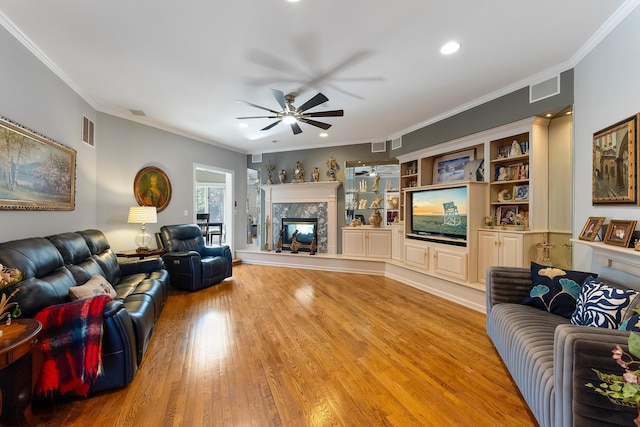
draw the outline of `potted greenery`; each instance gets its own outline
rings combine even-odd
[[[524,231],[525,229],[526,217],[521,213],[517,213],[513,218],[513,222],[515,226],[515,230],[518,231]]]
[[[491,229],[494,227],[495,223],[495,217],[491,216],[485,216],[484,218],[484,222],[485,228]]]

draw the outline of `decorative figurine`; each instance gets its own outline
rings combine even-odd
[[[301,245],[296,238],[297,233],[298,235],[298,230],[295,230],[292,235],[292,239],[290,247],[292,255],[293,254],[297,254],[299,249]]]
[[[315,234],[315,229],[314,232],[314,236],[310,245],[310,255],[315,255],[317,251],[317,246]]]
[[[373,178],[373,183],[372,188],[374,192],[377,192],[379,189],[379,185],[380,177],[381,176],[377,175]]]
[[[283,240],[283,230],[281,230],[280,229],[279,238],[276,245],[276,253],[280,253],[282,252]]]
[[[320,172],[318,167],[314,167],[312,174],[313,180],[313,182],[319,182],[319,180]]]
[[[286,177],[286,173],[285,169],[282,169],[279,173],[279,178],[281,183],[285,183]]]
[[[338,164],[337,163],[336,159],[332,156],[328,159],[327,164],[330,182],[331,181],[336,181],[336,173]]]
[[[511,148],[509,155],[511,157],[515,156],[519,156],[523,154],[522,151],[520,144],[516,141],[518,140],[514,140],[512,143]]]
[[[272,173],[274,169],[275,171],[275,166],[272,164],[270,160],[269,161],[265,168],[266,168],[267,172],[267,179],[266,183],[267,185],[271,185],[273,183],[272,180]]]
[[[381,225],[382,221],[382,217],[378,209],[376,207],[371,214],[369,218],[369,222],[372,228],[379,228]]]
[[[377,209],[381,207],[382,206],[380,206],[383,200],[381,196],[380,195],[376,195],[375,199],[374,199],[369,207],[369,208],[373,209]]]
[[[264,250],[266,251],[270,251],[269,240],[269,233],[271,222],[269,217],[267,214],[265,221],[265,239]]]
[[[304,182],[304,169],[300,161],[296,162],[296,167],[294,171],[294,178],[293,182],[299,183]]]
[[[359,202],[358,209],[366,209],[367,200],[365,199],[360,199]]]

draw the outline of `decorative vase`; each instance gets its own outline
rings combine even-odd
[[[525,230],[525,226],[523,225],[515,225],[515,231],[523,231]]]
[[[377,228],[381,226],[382,218],[382,217],[378,209],[374,209],[369,218],[369,222],[372,227]]]

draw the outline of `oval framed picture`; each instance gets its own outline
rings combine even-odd
[[[142,206],[155,206],[158,213],[166,208],[170,201],[172,192],[170,180],[164,171],[156,167],[144,167],[135,175],[133,191],[137,202]]]

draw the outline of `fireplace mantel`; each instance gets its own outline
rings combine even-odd
[[[278,203],[327,203],[327,254],[337,254],[338,218],[337,191],[341,184],[341,181],[324,181],[322,182],[291,183],[268,185],[262,185],[261,188],[265,193],[265,208],[264,212],[269,215],[272,221],[279,221],[281,218],[273,218],[273,204]],[[271,243],[273,227],[269,232],[268,238]]]

